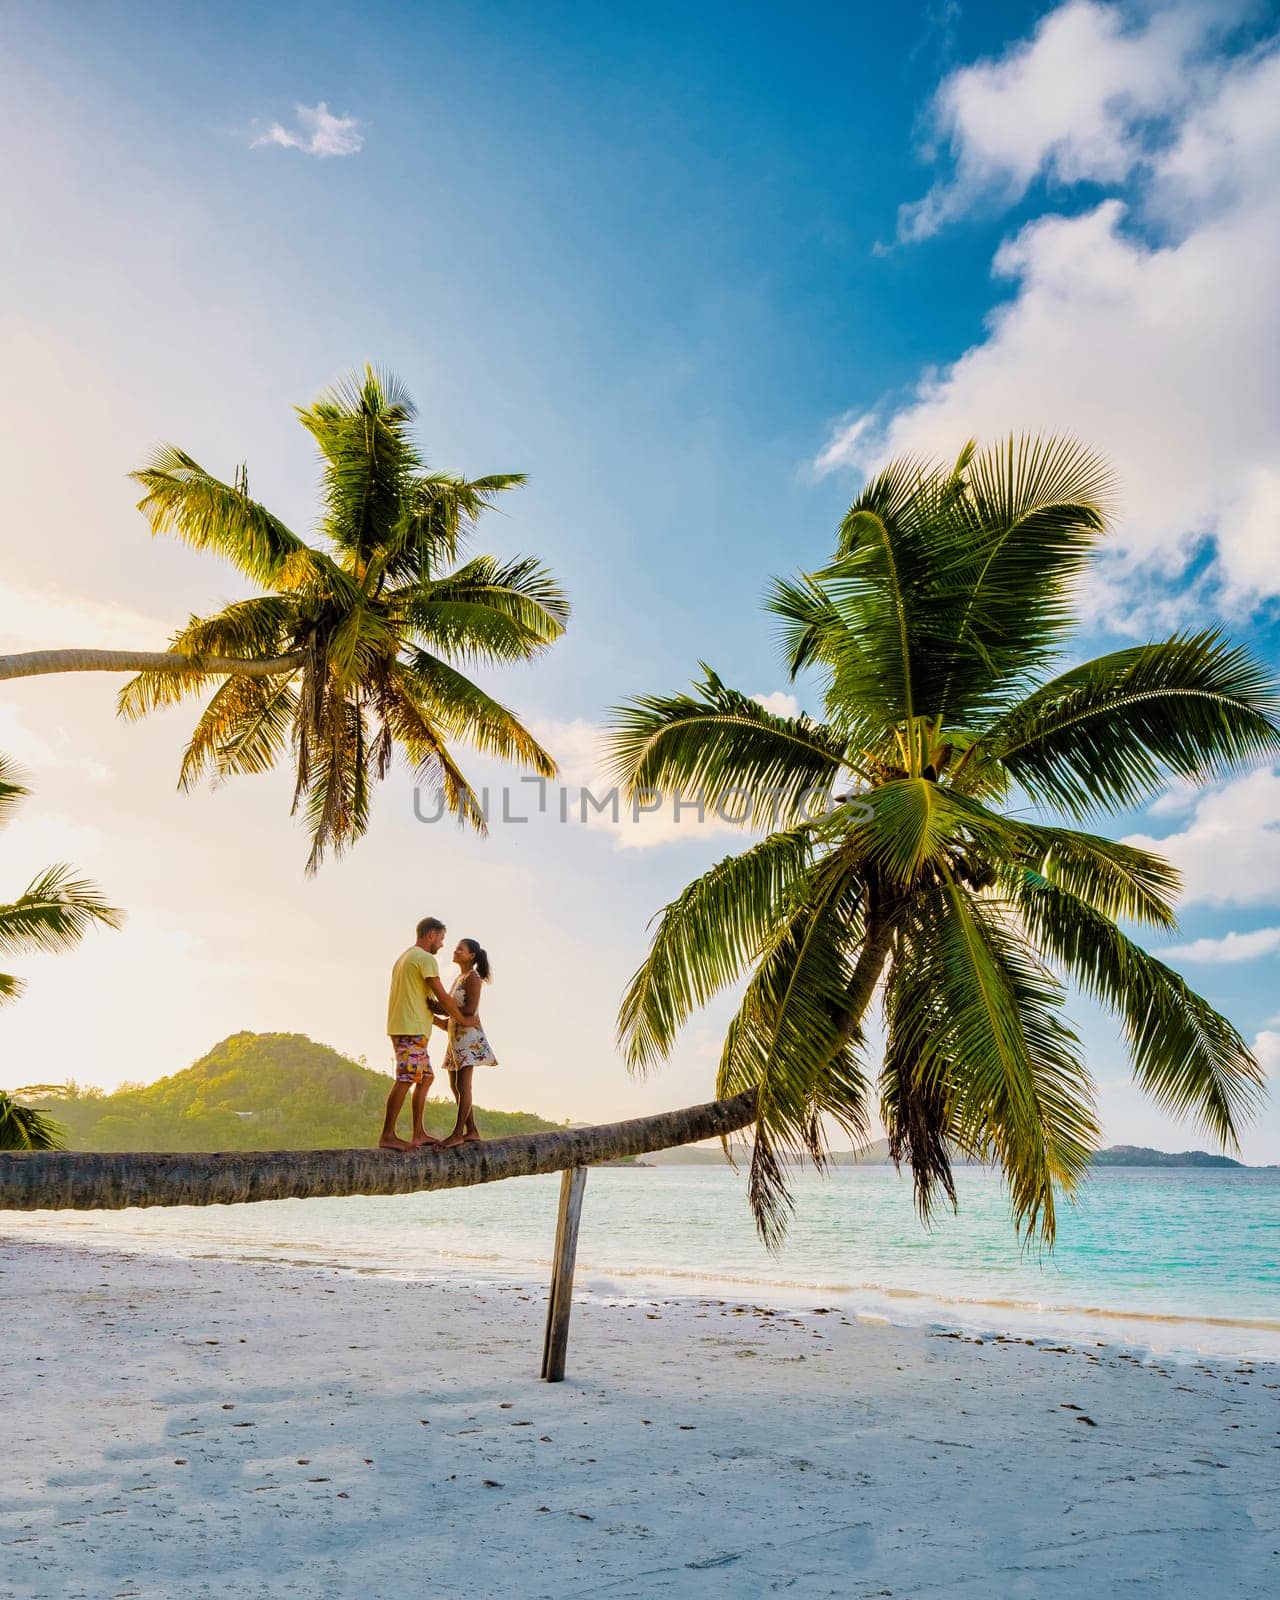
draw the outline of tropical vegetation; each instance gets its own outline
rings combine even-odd
[[[146,1085],[126,1085],[111,1093],[76,1085],[35,1085],[17,1092],[34,1110],[60,1119],[72,1148],[87,1151],[230,1151],[347,1149],[369,1145],[381,1119],[389,1078],[302,1034],[241,1032],[222,1040],[188,1068]],[[476,1110],[486,1137],[550,1130],[557,1125],[531,1113]],[[425,1124],[441,1138],[453,1125],[453,1104],[439,1098],[428,1103]]]
[[[107,903],[91,882],[74,877],[72,868],[60,863],[40,873],[14,902],[0,905],[0,953],[57,951],[76,944],[93,923],[119,927],[122,915]],[[0,1090],[0,1150],[48,1149],[61,1147],[64,1130],[43,1111],[21,1104]],[[0,825],[7,821],[15,805],[28,793],[11,762],[0,755]],[[0,972],[0,1005],[16,999],[25,986],[19,978]]]
[[[305,540],[251,494],[245,467],[224,482],[175,445],[165,445],[133,476],[145,491],[138,505],[153,529],[223,558],[261,592],[190,621],[172,637],[169,652],[45,651],[0,658],[0,678],[59,671],[141,669],[119,694],[119,712],[132,719],[194,695],[207,697],[181,762],[180,787],[264,771],[289,754],[294,774],[294,809],[304,811],[311,844],[307,870],[314,871],[328,848],[340,853],[367,830],[372,784],[384,777],[398,748],[418,777],[462,823],[485,832],[484,806],[456,761],[455,741],[552,777],[556,764],[517,716],[467,675],[474,666],[528,661],[561,637],[570,612],[565,596],[548,571],[534,558],[465,554],[483,514],[525,480],[521,473],[468,478],[429,469],[410,434],[415,408],[396,379],[367,368],[297,412],[319,450],[321,479],[318,543]]]
[[[1112,484],[1105,464],[1073,439],[1024,437],[964,451],[955,465],[899,459],[867,483],[840,524],[834,555],[820,570],[775,582],[767,597],[789,676],[813,675],[822,715],[775,715],[707,670],[690,693],[638,697],[615,711],[611,742],[618,778],[631,789],[695,795],[742,816],[765,836],[702,875],[656,917],[651,950],[625,992],[619,1034],[635,1071],[665,1060],[688,1016],[718,993],[744,983],[720,1056],[718,1093],[755,1099],[748,1191],[760,1230],[776,1244],[788,1220],[787,1161],[799,1151],[822,1163],[829,1124],[863,1141],[878,1112],[895,1159],[910,1168],[921,1212],[955,1196],[952,1164],[969,1157],[1002,1169],[1019,1229],[1052,1243],[1058,1195],[1076,1189],[1099,1137],[1092,1082],[1063,1006],[1074,983],[1119,1016],[1137,1082],[1164,1109],[1191,1117],[1228,1148],[1262,1092],[1261,1070],[1239,1032],[1133,935],[1174,929],[1178,874],[1162,859],[1082,826],[1149,801],[1172,779],[1200,783],[1280,750],[1280,695],[1264,667],[1217,632],[1203,629],[1068,664],[1079,583],[1106,532]]]

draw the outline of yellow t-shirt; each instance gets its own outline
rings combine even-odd
[[[393,967],[389,997],[387,1030],[389,1035],[432,1035],[432,1013],[427,1001],[428,981],[439,976],[439,969],[435,957],[415,944],[404,952]]]

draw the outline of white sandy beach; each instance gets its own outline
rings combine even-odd
[[[291,1266],[198,1261],[6,1241],[0,1247],[5,1480],[0,1498],[0,1590],[15,1597],[153,1600],[270,1596],[741,1596],[1166,1597],[1274,1595],[1280,1572],[1280,1371],[1251,1363],[1145,1364],[1125,1350],[962,1338],[849,1320],[837,1310],[798,1313],[690,1297],[619,1306],[588,1299],[575,1307],[568,1381],[556,1387],[537,1382],[544,1301],[538,1288],[407,1282]]]

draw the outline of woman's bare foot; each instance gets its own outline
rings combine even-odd
[[[383,1136],[379,1142],[378,1148],[404,1152],[413,1148],[410,1143],[396,1136]]]
[[[439,1138],[425,1133],[413,1135],[409,1142],[410,1148],[437,1147],[442,1143]]]
[[[465,1132],[454,1131],[440,1145],[440,1149],[449,1149],[456,1148],[469,1141]]]

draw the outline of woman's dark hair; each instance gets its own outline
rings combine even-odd
[[[474,963],[474,969],[483,982],[491,981],[491,968],[487,953],[474,938],[462,938],[459,942],[469,950],[473,957]]]

